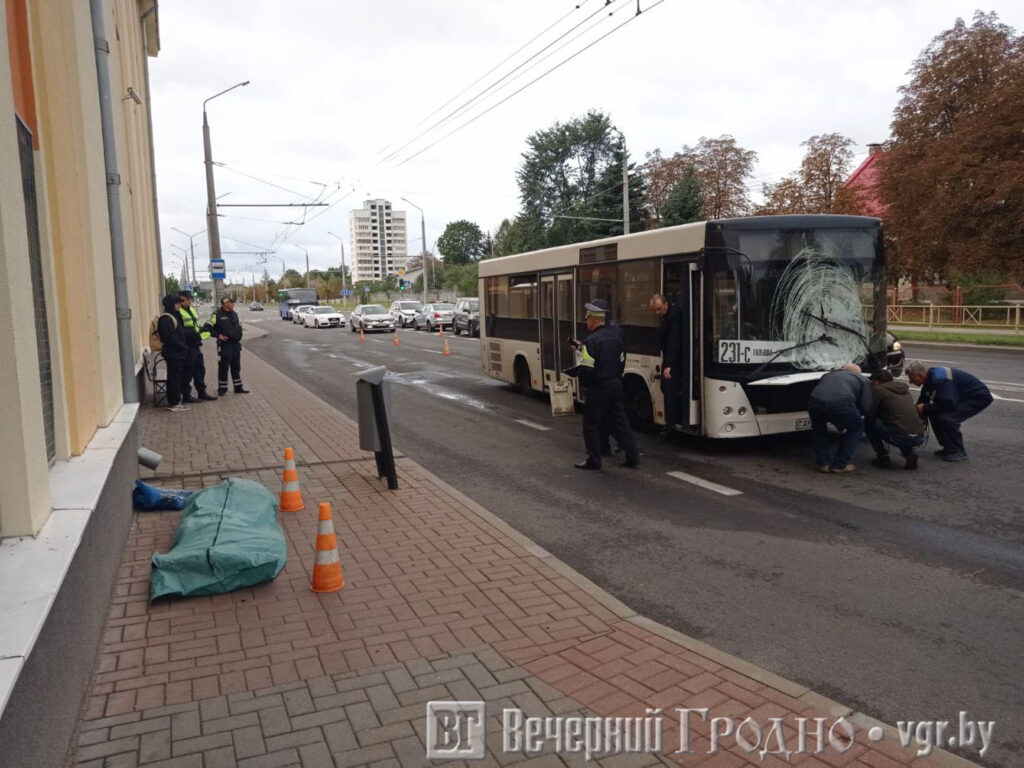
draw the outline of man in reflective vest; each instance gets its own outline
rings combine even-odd
[[[218,395],[226,395],[228,390],[227,377],[230,368],[235,393],[249,393],[243,386],[240,373],[240,364],[241,342],[243,331],[240,320],[234,309],[234,298],[226,296],[221,299],[221,306],[211,317],[206,326],[217,336],[219,357],[218,368]]]
[[[585,389],[585,398],[583,429],[587,458],[573,466],[585,470],[597,470],[602,467],[601,435],[604,428],[614,437],[625,453],[624,467],[636,468],[638,464],[638,452],[634,437],[630,429],[624,406],[622,379],[625,362],[625,355],[622,333],[606,324],[609,308],[608,303],[600,298],[585,305],[587,326],[589,334],[583,342],[573,342],[581,352],[582,359],[578,368],[579,377]]]
[[[210,333],[201,328],[197,311],[192,306],[192,295],[190,291],[183,290],[178,293],[181,301],[179,312],[182,322],[188,348],[188,355],[183,366],[181,390],[183,402],[214,401],[217,397],[208,393],[205,381],[205,365],[202,349],[202,342],[210,337]],[[196,389],[196,395],[192,396],[191,389],[193,381]]]
[[[912,361],[906,366],[907,377],[912,384],[921,387],[917,408],[920,415],[928,419],[941,448],[936,452],[944,461],[953,462],[967,461],[968,457],[965,451],[961,431],[962,422],[987,408],[994,399],[985,384],[968,372],[952,367],[928,367],[919,361]]]

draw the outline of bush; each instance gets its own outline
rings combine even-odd
[[[993,272],[985,272],[972,275],[955,277],[950,283],[963,290],[963,304],[968,306],[990,304],[1003,300],[1006,296],[1005,278],[1002,274]]]

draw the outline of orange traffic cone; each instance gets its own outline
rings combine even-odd
[[[337,546],[337,538],[334,530],[331,512],[330,503],[320,503],[319,508],[319,521],[311,588],[315,592],[334,592],[343,588],[344,582]]]
[[[443,325],[439,325],[439,336],[444,336],[443,329]]]
[[[444,348],[443,355],[448,356],[450,356],[450,352],[448,340],[446,338],[444,341]]]
[[[360,340],[361,342],[365,342],[365,336],[362,327],[360,329]]]
[[[295,465],[293,449],[286,446],[285,453],[285,466],[282,479],[283,487],[281,492],[279,510],[283,512],[296,512],[304,509],[304,504],[299,486],[297,470]]]
[[[393,334],[393,345],[397,348],[400,344],[399,339],[399,335],[396,330]]]

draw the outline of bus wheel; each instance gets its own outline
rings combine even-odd
[[[523,394],[530,394],[532,390],[529,367],[525,360],[521,357],[516,359],[514,370],[515,385],[519,392]]]
[[[646,433],[652,433],[655,427],[653,403],[649,391],[642,381],[635,377],[630,377],[625,381],[624,392],[625,409],[632,429],[637,432]]]

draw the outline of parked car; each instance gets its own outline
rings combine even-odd
[[[886,367],[895,378],[899,378],[903,374],[905,359],[905,353],[902,348],[901,342],[891,332],[887,332],[886,341],[887,341],[886,356]]]
[[[399,327],[405,327],[413,324],[414,317],[417,310],[423,305],[418,301],[403,300],[393,302],[390,308],[389,312]]]
[[[343,314],[331,306],[324,305],[310,307],[309,310],[302,314],[302,322],[305,327],[321,328],[324,327],[343,327],[345,323],[345,318]]]
[[[414,316],[414,328],[418,330],[422,327],[431,332],[438,328],[451,327],[454,313],[454,305],[450,303],[435,303],[422,306]]]
[[[315,305],[299,305],[291,309],[291,319],[293,324],[302,324],[302,314],[312,308]]]
[[[375,304],[357,305],[351,314],[350,321],[350,329],[354,332],[358,330],[364,331],[379,330],[395,332],[395,320],[381,305]]]
[[[249,309],[251,311],[263,311],[264,309],[261,303],[257,301],[250,302]]]
[[[479,336],[479,301],[477,297],[461,298],[456,302],[452,324],[452,332],[458,336],[463,329],[470,336]]]

